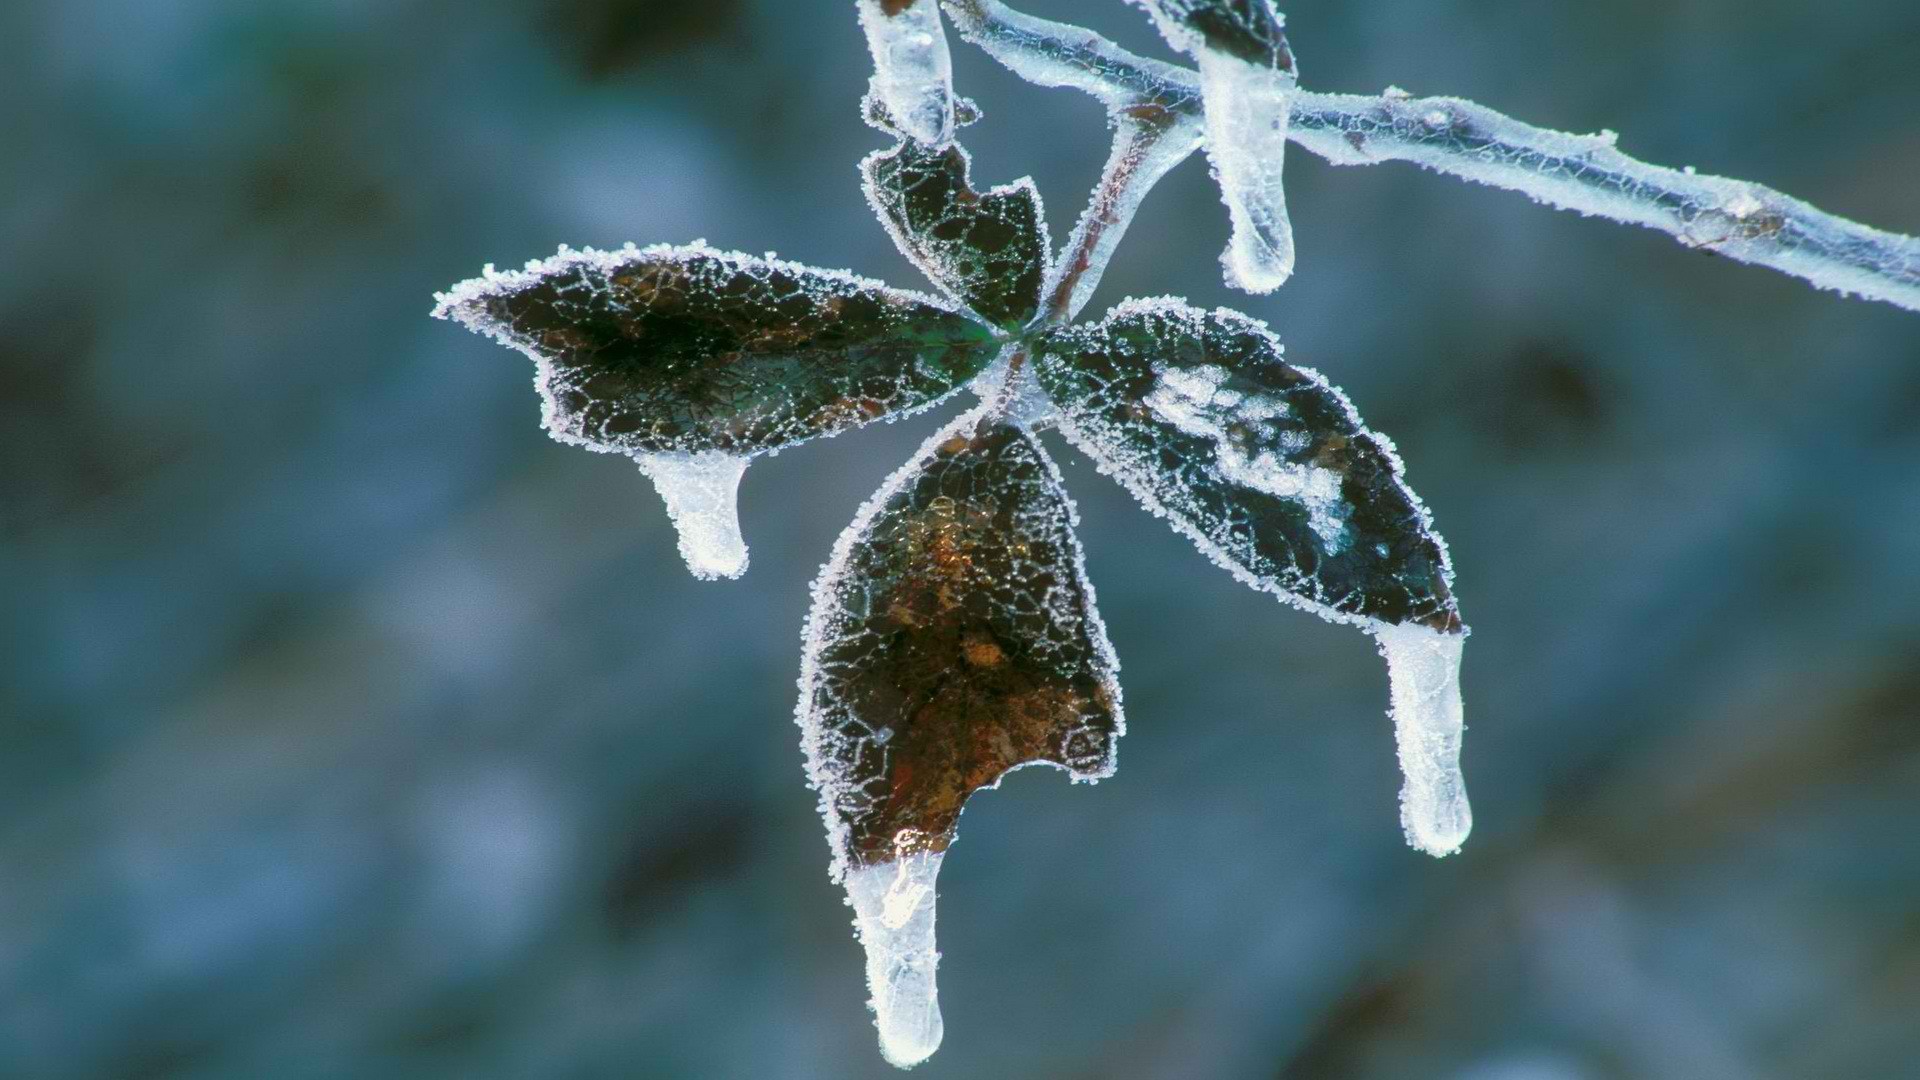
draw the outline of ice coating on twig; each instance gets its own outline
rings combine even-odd
[[[560,251],[517,272],[492,269],[439,295],[435,311],[534,359],[544,427],[558,440],[605,452],[630,454],[722,452],[750,456],[929,409],[985,369],[999,349],[989,329],[944,301],[848,274],[762,256],[717,250],[697,241],[691,244]]]
[[[1471,830],[1472,817],[1459,764],[1464,723],[1459,673],[1465,634],[1439,632],[1421,625],[1380,623],[1371,628],[1389,669],[1392,711],[1404,784],[1401,797],[1401,819],[1409,844],[1438,858],[1456,852]]]
[[[858,13],[874,62],[873,90],[906,134],[921,142],[942,147],[953,139],[954,122],[951,62],[936,0],[858,0]]]
[[[1293,235],[1283,193],[1283,160],[1288,137],[1289,101],[1297,82],[1293,72],[1251,62],[1211,49],[1202,49],[1197,57],[1204,100],[1208,156],[1230,215],[1233,234],[1221,258],[1228,284],[1256,294],[1271,292],[1290,278],[1294,263]]]
[[[1800,277],[1815,286],[1920,311],[1920,238],[1879,230],[1832,214],[1759,184],[1648,164],[1619,153],[1610,134],[1578,135],[1535,127],[1473,102],[1447,97],[1413,98],[1401,91],[1375,96],[1295,91],[1290,101],[1288,138],[1335,164],[1367,165],[1394,159],[1527,195],[1548,205],[1666,232],[1684,244]],[[1021,77],[1040,85],[1076,87],[1106,102],[1150,100],[1187,115],[1201,112],[1199,75],[1190,70],[1135,56],[1090,31],[1032,18],[993,0],[948,0],[961,32]]]
[[[678,548],[692,574],[700,579],[737,578],[746,571],[749,555],[740,528],[737,503],[738,488],[749,459],[744,456],[715,451],[689,453],[635,454],[640,470],[652,480],[678,533]]]
[[[908,1069],[932,1055],[942,1041],[943,1025],[937,997],[936,970],[939,958],[935,942],[936,880],[944,852],[920,851],[886,862],[849,869],[844,883],[856,915],[855,925],[866,956],[867,978],[883,1055],[893,1065]]]

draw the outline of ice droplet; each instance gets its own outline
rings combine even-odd
[[[1410,845],[1437,857],[1455,853],[1471,830],[1472,818],[1459,763],[1463,729],[1463,709],[1458,677],[1465,635],[1439,632],[1417,624],[1391,625],[1376,623],[1371,629],[1388,664],[1393,717],[1404,784],[1401,797],[1401,820]]]
[[[1233,231],[1222,261],[1229,284],[1259,295],[1275,290],[1291,276],[1294,264],[1293,237],[1282,186],[1284,153],[1288,137],[1289,97],[1297,81],[1290,71],[1251,63],[1206,47],[1197,54],[1205,110],[1207,152],[1230,214]]]
[[[943,1024],[937,999],[936,970],[939,958],[935,945],[935,882],[944,853],[919,851],[883,863],[849,868],[844,883],[856,913],[856,928],[866,953],[868,982],[883,1056],[896,1067],[911,1068],[934,1053],[943,1038]]]
[[[941,24],[937,0],[913,0],[902,10],[889,14],[880,0],[859,0],[858,13],[874,62],[873,90],[878,99],[885,105],[902,131],[924,144],[943,147],[952,141],[955,122],[950,54]]]
[[[741,533],[738,516],[738,487],[749,459],[715,450],[686,453],[634,454],[641,471],[653,481],[678,532],[680,552],[694,576],[704,579],[739,577],[747,569],[748,553]]]

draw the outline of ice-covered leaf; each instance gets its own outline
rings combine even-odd
[[[1151,509],[1242,580],[1333,619],[1361,624],[1373,634],[1388,662],[1393,713],[1403,773],[1402,820],[1410,844],[1437,856],[1455,851],[1472,826],[1459,766],[1463,716],[1458,677],[1465,633],[1451,591],[1447,551],[1424,508],[1403,482],[1401,464],[1388,441],[1364,428],[1346,397],[1314,372],[1284,363],[1280,344],[1262,324],[1230,311],[1203,312],[1171,299],[1123,303],[1098,325],[1049,331],[1032,342],[1037,380],[1058,406],[1061,431]]]
[[[602,450],[639,454],[720,452],[748,456],[928,407],[984,369],[997,349],[986,327],[932,299],[845,274],[695,245],[567,251],[518,272],[489,272],[440,296],[437,311],[534,358],[547,428],[556,438]]]
[[[967,796],[1022,765],[1046,763],[1089,781],[1110,773],[1122,720],[1115,661],[1082,569],[1072,510],[1053,464],[1028,430],[976,409],[940,431],[870,499],[841,538],[814,587],[797,710],[811,779],[820,793],[838,877],[843,879],[856,910],[883,1047],[895,1064],[912,1064],[933,1051],[941,1030],[934,989],[933,892],[935,875]]]
[[[937,0],[857,0],[858,15],[874,61],[873,92],[888,108],[907,135],[932,147],[944,146],[951,139],[955,122],[950,55],[942,26]]]
[[[1444,544],[1402,477],[1401,465],[1389,442],[1365,428],[1346,397],[1313,371],[1284,363],[1281,345],[1262,324],[1227,310],[1207,313],[1170,299],[1124,303],[1099,324],[1048,331],[1033,342],[1038,381],[1061,410],[1060,429],[1147,505],[1247,583],[1279,594],[1325,616],[1351,622],[1416,623],[1449,633],[1460,629]]]
[[[1255,293],[1271,292],[1291,275],[1294,263],[1293,237],[1283,191],[1283,165],[1289,125],[1289,99],[1298,84],[1295,63],[1284,33],[1284,21],[1270,0],[1140,0],[1170,43],[1196,58],[1206,121],[1208,155],[1230,215],[1233,235],[1221,259],[1230,285]]]
[[[1050,246],[1040,198],[1029,177],[979,193],[969,181],[970,155],[956,142],[938,150],[910,140],[868,156],[861,164],[865,190],[875,212],[900,248],[933,282],[987,320],[1010,330],[1026,324],[1037,312]]]
[[[736,510],[737,489],[747,457],[931,406],[986,368],[998,348],[986,326],[938,301],[842,273],[694,245],[567,251],[518,272],[487,272],[440,295],[435,312],[519,350],[535,360],[545,427],[556,438],[598,450],[631,454],[656,485],[680,534],[680,549],[696,577],[739,576],[748,561]]]

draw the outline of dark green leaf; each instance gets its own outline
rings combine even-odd
[[[860,163],[869,200],[902,252],[939,286],[991,323],[1013,330],[1025,325],[1037,312],[1050,241],[1037,192],[1027,177],[980,194],[969,184],[969,155],[955,142],[939,150],[907,139],[889,150],[876,152]]]
[[[1330,617],[1422,624],[1444,632],[1461,630],[1445,547],[1421,504],[1405,484],[1391,444],[1365,428],[1344,395],[1314,372],[1284,363],[1280,344],[1260,323],[1227,310],[1205,313],[1174,300],[1125,303],[1098,325],[1050,331],[1033,342],[1040,385],[1062,410],[1062,432],[1205,551],[1254,586],[1283,594]]]
[[[548,430],[560,439],[631,453],[724,451],[741,455],[770,450],[927,407],[983,370],[998,349],[986,327],[930,298],[842,274],[693,245],[602,252],[567,250],[522,272],[487,274],[442,295],[435,315],[454,319],[535,359]]]
[[[1046,762],[1087,780],[1109,774],[1122,724],[1115,663],[1084,576],[1071,510],[1052,462],[1027,430],[974,412],[941,432],[869,502],[844,536],[815,588],[799,702],[812,777],[822,793],[838,859],[858,867],[947,846],[966,797],[1022,764]]]

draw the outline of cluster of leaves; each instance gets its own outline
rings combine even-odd
[[[1346,398],[1311,370],[1290,365],[1265,325],[1229,310],[1201,311],[1171,298],[1123,303],[1094,325],[1060,325],[1042,302],[1051,249],[1039,198],[1030,180],[978,191],[965,149],[899,139],[861,164],[869,200],[895,242],[945,295],[938,299],[840,273],[695,245],[563,252],[517,273],[489,273],[442,296],[438,312],[524,352],[536,361],[549,432],[595,449],[641,455],[718,453],[749,457],[930,407],[971,384],[984,402],[938,435],[862,509],[816,586],[799,713],[841,871],[947,846],[966,796],[1026,763],[1051,763],[1087,780],[1108,774],[1122,723],[1115,661],[1082,571],[1073,510],[1035,429],[1052,426],[1215,560],[1248,582],[1338,621],[1462,632],[1445,551],[1388,442],[1364,427]],[[883,106],[869,102],[869,117],[894,134]]]
[[[1054,256],[1038,192],[1028,179],[981,191],[954,132],[979,114],[954,93],[939,0],[857,0],[875,66],[866,119],[893,139],[859,166],[875,217],[941,295],[908,292],[844,273],[693,245],[570,252],[455,286],[435,310],[535,360],[547,428],[557,439],[634,456],[660,489],[697,576],[735,576],[746,568],[735,490],[748,459],[926,409],[969,387],[981,402],[936,433],[858,512],[814,585],[797,710],[808,766],[864,945],[884,1054],[906,1067],[934,1052],[942,1032],[934,987],[933,880],[969,795],[1023,765],[1050,764],[1083,781],[1110,775],[1123,723],[1117,661],[1084,573],[1074,508],[1037,433],[1051,427],[1243,583],[1373,634],[1388,662],[1408,841],[1437,856],[1456,850],[1472,824],[1458,765],[1463,714],[1457,679],[1464,635],[1445,549],[1389,441],[1365,428],[1348,399],[1312,370],[1291,365],[1266,325],[1231,310],[1202,311],[1171,297],[1125,301],[1092,324],[1071,323],[1149,187],[1203,145],[1233,226],[1222,262],[1230,285],[1258,294],[1281,286],[1295,267],[1281,166],[1290,139],[1341,165],[1401,159],[1582,211],[1666,230],[1686,242],[1920,310],[1919,242],[1846,222],[1752,184],[1649,166],[1616,152],[1611,139],[1542,131],[1461,100],[1305,93],[1274,0],[1133,0],[1197,71],[1141,59],[1079,28],[1032,18],[996,0],[943,0],[963,35],[1032,83],[1080,88],[1106,103],[1115,141],[1100,184],[1063,252]]]

